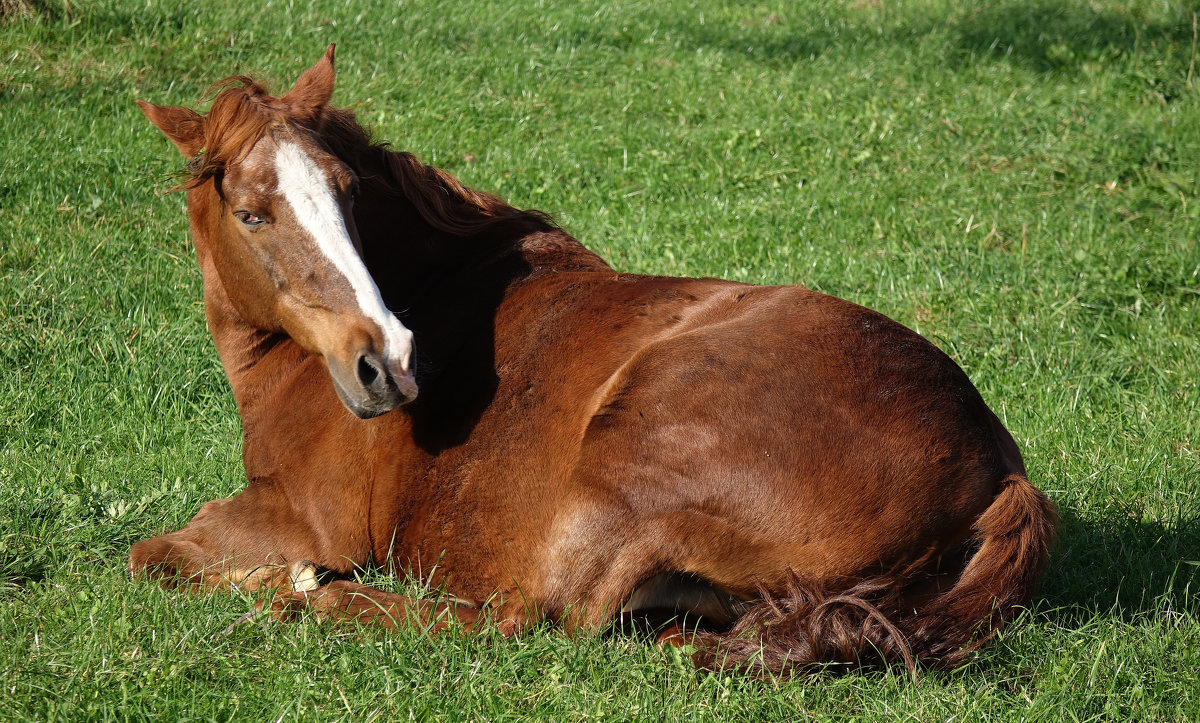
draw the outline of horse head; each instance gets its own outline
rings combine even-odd
[[[413,399],[417,392],[412,365],[412,333],[390,312],[361,257],[361,247],[352,212],[359,181],[351,168],[332,153],[320,134],[321,119],[334,89],[334,45],[299,78],[292,91],[275,98],[248,77],[229,78],[205,116],[186,108],[158,106],[138,100],[143,112],[189,160],[188,205],[194,236],[200,239],[237,313],[250,325],[269,332],[285,333],[308,351],[324,358],[341,401],[360,418],[376,417]]]

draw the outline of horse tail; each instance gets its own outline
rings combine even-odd
[[[808,583],[790,574],[782,595],[767,593],[726,632],[697,634],[698,650],[692,658],[703,669],[733,668],[759,674],[786,675],[819,668],[852,669],[903,663],[915,676],[918,663],[943,668],[957,667],[1030,601],[1054,540],[1057,512],[1050,501],[1021,474],[1011,474],[1002,481],[998,495],[975,522],[967,549],[974,549],[953,585],[914,609],[905,603],[905,594],[921,584],[922,575],[914,567],[869,578],[846,589],[831,591]]]

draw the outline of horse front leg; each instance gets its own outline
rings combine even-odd
[[[309,591],[298,591],[278,594],[271,600],[258,603],[255,610],[268,613],[275,619],[286,622],[294,622],[306,610],[320,620],[335,621],[349,621],[395,630],[399,628],[419,628],[434,632],[458,625],[465,632],[473,632],[482,619],[482,611],[472,603],[454,598],[435,600],[421,599],[393,593],[348,580],[338,580]],[[519,620],[504,620],[496,627],[502,634],[511,635],[519,628]]]
[[[132,574],[156,579],[165,587],[190,586],[252,590],[268,588],[291,591],[319,588],[318,576],[326,570],[344,574],[365,563],[370,555],[364,544],[354,542],[366,538],[332,524],[327,509],[296,507],[270,483],[254,482],[238,496],[206,502],[184,529],[137,543],[131,549],[128,567]],[[354,519],[343,510],[336,510],[336,520]]]
[[[246,590],[275,589],[296,591],[314,589],[321,584],[317,581],[324,571],[311,561],[302,559],[286,560],[279,556],[251,556],[223,555],[177,533],[138,542],[131,551],[128,567],[131,574],[154,579],[165,587],[189,586]]]

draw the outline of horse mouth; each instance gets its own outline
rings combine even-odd
[[[344,406],[359,419],[369,419],[380,416],[412,401],[417,397],[418,389],[412,370],[401,375],[391,374],[383,360],[372,354],[361,354],[354,363],[352,372],[332,363],[328,364],[335,389]]]

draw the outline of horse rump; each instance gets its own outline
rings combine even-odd
[[[1001,482],[999,494],[975,522],[968,546],[975,551],[966,557],[955,584],[914,609],[908,594],[926,573],[909,569],[871,577],[839,591],[808,583],[795,573],[789,573],[782,594],[762,590],[762,599],[726,632],[697,634],[694,663],[705,669],[735,669],[758,675],[787,675],[820,670],[831,672],[885,667],[902,662],[914,676],[919,665],[948,669],[962,665],[1032,598],[1055,536],[1057,513],[1051,501],[1022,475],[1012,473]]]

